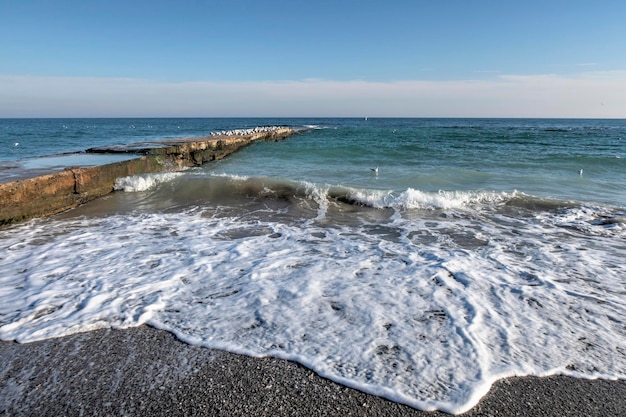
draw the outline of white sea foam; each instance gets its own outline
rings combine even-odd
[[[457,414],[473,406],[496,379],[513,375],[565,374],[588,377],[626,378],[626,311],[624,285],[625,229],[589,225],[590,230],[573,229],[539,219],[526,221],[478,211],[422,219],[395,217],[386,222],[323,226],[316,219],[293,225],[238,217],[212,217],[192,211],[171,214],[153,213],[90,219],[42,220],[0,231],[0,339],[26,342],[104,327],[128,327],[146,323],[171,331],[186,342],[253,355],[268,355],[295,360],[338,382],[426,410],[439,409]],[[589,233],[594,234],[593,244],[589,244]]]
[[[510,199],[513,195],[509,193],[458,191],[452,191],[426,192],[410,188],[393,198],[391,192],[386,195],[380,194],[379,200],[374,203],[374,207],[382,208],[388,206],[400,209],[456,209],[467,208],[477,204],[496,204]]]
[[[476,205],[492,205],[505,202],[519,194],[515,193],[496,192],[452,191],[427,192],[410,188],[400,193],[389,190],[379,190],[367,189],[345,188],[344,193],[347,199],[366,206],[377,208],[391,208],[400,210],[423,209],[428,210],[443,209],[447,210],[469,208]]]
[[[314,201],[318,204],[318,214],[317,219],[323,219],[326,215],[328,208],[329,203],[328,198],[330,186],[322,186],[312,183],[306,182],[302,182],[299,184],[303,185],[306,191],[306,196]]]
[[[219,177],[226,178],[238,181],[244,181],[249,179],[250,177],[248,176],[231,174],[221,173],[215,173],[210,175],[214,177]],[[199,175],[203,175],[205,174],[199,173]]]
[[[164,173],[145,174],[117,178],[114,185],[114,190],[122,190],[126,192],[138,192],[150,190],[165,182],[169,182],[182,175],[182,173],[176,172],[168,172]]]

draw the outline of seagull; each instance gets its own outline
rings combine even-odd
[[[379,168],[377,167],[375,168],[371,168],[371,172],[372,171],[376,174],[378,174],[379,170]]]
[[[20,143],[19,142],[15,142],[14,145],[15,147],[19,146]]]
[[[583,171],[582,167],[579,171],[579,175],[582,176],[583,175]]]

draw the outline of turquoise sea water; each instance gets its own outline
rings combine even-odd
[[[502,119],[371,119],[8,119],[0,120],[0,162],[84,151],[90,147],[137,142],[147,140],[203,136],[211,132],[238,127],[251,127],[263,125],[312,126],[318,128],[306,134],[306,139],[288,141],[276,146],[253,150],[254,157],[245,162],[244,172],[260,172],[254,162],[262,158],[263,175],[309,181],[399,190],[411,188],[427,191],[452,190],[469,190],[522,191],[532,195],[619,204],[626,201],[626,192],[623,186],[626,149],[626,120]],[[379,175],[374,183],[364,172],[379,165]],[[283,152],[276,158],[272,158],[277,151]],[[583,168],[583,177],[577,174]]]
[[[128,327],[147,323],[170,331],[186,342],[258,356],[269,355],[298,361],[335,381],[418,408],[462,412],[475,404],[495,380],[512,375],[568,374],[578,377],[626,378],[626,186],[626,120],[428,119],[140,119],[0,120],[0,160],[8,164],[99,146],[165,138],[207,135],[213,131],[269,125],[309,128],[279,143],[257,143],[223,160],[183,172],[120,178],[113,194],[63,214],[0,230],[0,337],[25,342],[104,327]]]

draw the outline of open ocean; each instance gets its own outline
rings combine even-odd
[[[626,120],[476,119],[28,119],[0,120],[0,165],[44,166],[50,154],[82,151],[90,147],[177,137],[204,136],[213,131],[271,125],[312,128],[278,143],[257,143],[225,159],[179,173],[156,174],[119,179],[117,192],[62,214],[0,229],[0,339],[27,342],[108,327],[123,328],[145,324],[172,332],[185,342],[255,356],[273,356],[297,361],[334,381],[422,409],[459,413],[473,407],[496,380],[510,376],[559,374],[585,378],[626,379]]]

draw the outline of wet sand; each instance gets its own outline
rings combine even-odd
[[[171,334],[146,326],[124,330],[100,330],[27,344],[0,341],[0,416],[139,416],[429,416],[449,416],[439,412],[423,412],[345,387],[318,376],[307,368],[292,362],[270,358],[257,359],[188,345],[179,341]],[[626,381],[585,380],[562,377],[537,378],[525,377],[499,381],[477,406],[462,416],[626,416]]]

